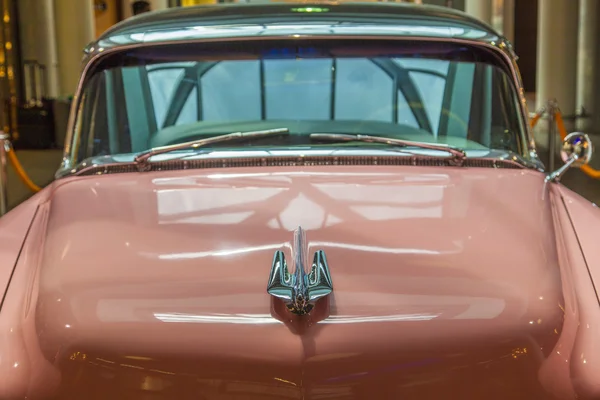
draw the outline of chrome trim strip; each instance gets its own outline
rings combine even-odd
[[[153,162],[150,166],[150,171],[240,167],[268,167],[342,165],[353,165],[352,158],[361,161],[359,165],[386,165],[405,166],[409,165],[434,166],[451,165],[451,158],[400,152],[390,150],[378,152],[374,151],[366,152],[359,151],[331,152],[327,154],[318,154],[306,152],[287,155],[273,154],[248,155],[245,151],[237,155],[230,155],[219,157],[205,154],[201,157],[185,160],[178,159]],[[90,159],[82,162],[78,167],[59,177],[101,175],[126,172],[139,172],[138,165],[134,162],[122,162],[116,161],[110,157],[102,157],[102,159]],[[464,160],[463,167],[532,169],[543,173],[542,164],[534,164],[516,155],[507,154],[499,155],[493,152],[483,157],[469,157]],[[405,163],[389,163],[393,158],[406,159]],[[327,163],[321,163],[321,159],[332,159]],[[371,163],[366,162],[370,157]]]
[[[356,141],[361,141],[375,143],[379,143],[395,145],[399,147],[406,147],[410,146],[425,149],[442,151],[447,152],[453,157],[453,164],[460,166],[463,164],[467,156],[464,150],[444,144],[418,142],[393,138],[359,134],[320,133],[313,133],[308,135],[311,138],[318,140],[345,141],[349,142]]]
[[[519,98],[525,136],[522,140],[527,153],[519,156],[530,158],[532,163],[543,165],[538,157],[532,130],[527,122],[529,118],[524,91],[520,75],[515,61],[511,54],[512,47],[506,39],[500,37],[497,44],[494,40],[488,43],[476,40],[415,36],[410,36],[342,35],[271,35],[273,36],[212,38],[189,40],[156,42],[148,43],[139,43],[111,48],[105,51],[97,50],[90,58],[84,67],[74,96],[69,117],[62,163],[54,177],[58,178],[70,175],[73,167],[71,150],[74,133],[76,112],[79,105],[84,85],[89,78],[88,73],[92,66],[105,56],[118,52],[123,52],[138,48],[166,45],[175,43],[182,44],[189,44],[213,42],[264,40],[297,39],[304,38],[328,40],[334,39],[388,40],[409,41],[437,41],[468,45],[490,49],[501,55],[507,63],[507,67],[511,72],[517,94]]]

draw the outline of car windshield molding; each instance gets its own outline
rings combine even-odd
[[[210,165],[217,167],[227,166],[226,160],[263,160],[262,164],[255,166],[266,165],[269,159],[286,162],[291,165],[303,159],[331,160],[320,164],[325,165],[335,165],[340,163],[340,159],[352,159],[360,158],[365,160],[364,165],[368,165],[368,159],[373,160],[372,165],[377,165],[382,158],[397,158],[402,160],[394,163],[398,165],[417,165],[421,162],[425,165],[427,161],[436,160],[451,160],[451,157],[445,157],[446,152],[426,149],[380,148],[376,149],[356,148],[340,148],[298,149],[283,148],[279,149],[220,149],[207,148],[202,151],[188,150],[189,154],[184,158],[180,153],[167,153],[154,156],[151,164],[157,169],[162,169],[167,164],[170,170],[194,169],[194,161],[202,161],[206,164],[198,163],[198,168]],[[121,154],[93,157],[85,160],[69,171],[65,172],[60,177],[71,175],[109,174],[123,172],[139,172],[139,167],[135,160],[137,154]],[[494,168],[502,167],[543,171],[543,164],[529,161],[512,152],[493,150],[468,150],[462,167],[479,166]]]

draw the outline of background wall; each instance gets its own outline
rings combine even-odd
[[[13,38],[14,44],[11,55],[19,59],[17,67],[14,71],[14,81],[18,97],[22,102],[22,74],[20,60],[36,60],[47,67],[46,93],[50,97],[67,96],[73,93],[78,79],[82,48],[115,23],[132,15],[131,4],[132,0],[11,0],[3,3],[12,4],[13,8],[17,6],[19,12],[12,14],[14,18],[18,18],[18,36]],[[490,23],[513,42],[520,58],[519,62],[526,91],[533,92],[540,90],[536,83],[537,75],[547,67],[539,64],[537,48],[541,43],[538,37],[539,19],[538,10],[541,4],[553,4],[565,1],[575,7],[587,2],[600,0],[421,0],[423,4],[442,6],[450,5],[457,10],[465,10],[466,3],[472,5],[474,1],[490,2],[494,11]],[[174,4],[218,2],[215,0],[149,0],[153,10],[163,9]],[[585,63],[591,69],[600,67],[600,47],[593,60]],[[597,94],[595,103],[600,103],[600,79],[594,79],[592,84]],[[101,12],[94,8],[97,4],[105,2],[108,10]],[[577,37],[577,26],[569,31],[560,34]],[[596,120],[600,125],[600,113],[595,112]],[[600,25],[598,25],[596,37],[600,37]],[[19,57],[19,50],[23,53]]]
[[[534,92],[536,88],[537,49],[538,11],[538,0],[515,0],[515,7],[514,16],[515,20],[514,27],[514,36],[513,43],[516,51],[519,56],[518,62],[521,72],[524,86],[527,92]]]
[[[159,10],[164,9],[169,7],[169,0],[150,0],[151,10]],[[132,0],[122,0],[122,18],[128,18],[132,16],[132,8],[131,6]]]
[[[448,0],[423,0],[422,3],[425,4],[436,5],[441,6],[445,6],[448,4]],[[452,4],[451,3],[452,8],[463,10],[465,9],[465,0],[451,0]]]
[[[94,11],[95,15],[95,29],[96,37],[98,37],[109,28],[120,21],[122,12],[121,7],[121,1],[117,0],[102,0],[102,3],[99,2],[95,2],[96,6]],[[100,4],[102,4],[103,8],[100,8]]]

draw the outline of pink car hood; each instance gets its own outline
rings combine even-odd
[[[555,345],[563,324],[563,298],[551,207],[541,174],[522,170],[416,167],[332,167],[293,169],[239,169],[122,174],[64,180],[54,183],[19,263],[1,313],[19,322],[23,351],[0,366],[21,362],[24,369],[10,368],[12,383],[0,382],[0,394],[28,394],[29,398],[226,399],[363,399],[380,398],[511,399],[552,398],[538,381],[539,366]],[[284,250],[289,260],[292,231],[300,226],[305,229],[311,252],[326,251],[334,287],[328,310],[309,322],[289,316],[265,290],[275,250]],[[46,362],[44,369],[32,358],[33,352]]]

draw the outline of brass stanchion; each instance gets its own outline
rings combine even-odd
[[[557,110],[557,105],[555,100],[549,101],[546,109],[548,113],[548,150],[549,154],[548,159],[548,168],[551,172],[555,170],[556,146],[556,121],[555,114]]]
[[[7,161],[7,149],[10,136],[0,131],[0,216],[6,214],[8,207],[8,192]]]

